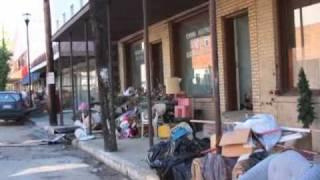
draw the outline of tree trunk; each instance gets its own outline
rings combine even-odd
[[[115,122],[111,112],[113,108],[113,104],[110,103],[112,96],[112,79],[110,75],[109,62],[111,61],[110,57],[108,53],[108,45],[110,45],[110,30],[108,26],[108,17],[107,8],[110,2],[105,0],[90,0],[91,16],[92,22],[95,41],[96,68],[97,78],[98,76],[98,82],[100,101],[102,114],[101,117],[103,127],[104,137],[104,146],[106,151],[117,151],[117,145],[115,131]]]
[[[45,0],[43,1],[44,9],[44,16],[45,28],[46,46],[47,66],[47,76],[50,74],[54,74],[54,68],[53,53],[51,35],[52,34],[51,27],[50,5],[50,4],[49,0]],[[48,103],[49,115],[49,119],[50,125],[57,125],[57,110],[55,86],[54,82],[51,83],[47,85],[48,91]]]

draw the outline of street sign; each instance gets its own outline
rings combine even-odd
[[[54,72],[51,72],[47,73],[47,85],[55,84],[55,77]]]

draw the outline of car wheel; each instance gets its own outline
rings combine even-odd
[[[20,117],[17,121],[18,123],[23,125],[24,123],[28,121],[28,118],[26,117]]]

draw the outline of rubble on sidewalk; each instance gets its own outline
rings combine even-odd
[[[320,164],[315,164],[305,159],[302,155],[295,151],[290,150],[281,153],[277,153],[262,161],[257,165],[253,167],[248,171],[244,174],[239,177],[239,180],[255,180],[258,176],[260,180],[271,180],[286,179],[309,180],[316,180],[320,179]]]
[[[320,175],[320,166],[304,156],[299,150],[288,147],[289,142],[293,142],[306,136],[310,131],[304,129],[280,127],[274,117],[268,114],[259,114],[248,117],[243,122],[229,123],[228,128],[224,128],[224,132],[219,144],[222,149],[221,155],[215,152],[216,138],[214,134],[209,138],[198,138],[195,134],[193,127],[188,121],[178,123],[173,121],[175,116],[165,117],[174,114],[174,108],[167,107],[164,101],[158,101],[152,109],[153,115],[152,123],[156,137],[168,137],[168,139],[164,140],[150,148],[147,152],[141,152],[147,154],[147,163],[150,168],[156,171],[160,179],[185,180],[253,180],[258,178],[262,180],[276,180],[280,178],[289,177],[299,180],[317,180]],[[139,140],[134,138],[139,135],[144,136],[143,130],[146,119],[149,124],[148,117],[142,117],[146,107],[145,101],[143,93],[131,88],[127,90],[123,96],[117,109],[117,129],[118,139],[125,142]],[[82,103],[79,109],[79,120],[75,121],[74,127],[55,128],[54,132],[72,133],[77,140],[78,146],[82,147],[86,143],[90,144],[96,140],[96,136],[88,134],[89,121],[92,121],[94,126],[102,121],[94,120],[95,116],[90,120],[88,115],[89,107]],[[129,169],[134,167],[131,161],[123,161],[122,157],[118,157],[116,153],[105,153],[102,149],[99,153],[99,159],[109,164],[113,167],[119,169],[123,166],[128,166]],[[85,147],[93,155],[98,152],[92,147]],[[117,162],[123,162],[120,166],[115,164],[114,157]],[[99,110],[95,111],[97,118],[99,115]],[[290,166],[290,163],[296,164],[296,166]],[[174,104],[174,100],[171,99],[170,103]],[[136,173],[134,177],[140,177]],[[159,105],[159,110],[155,107]],[[106,156],[110,160],[105,160]],[[138,148],[133,146],[129,148]],[[290,161],[286,161],[289,157]]]
[[[226,157],[237,157],[243,154],[251,154],[253,151],[255,147],[251,134],[251,130],[249,129],[238,129],[234,131],[226,133],[222,136],[220,143],[219,143],[222,148],[222,155]],[[210,139],[213,140],[213,138]]]
[[[237,180],[252,180],[256,179],[267,180],[290,179],[305,180],[316,180],[320,179],[320,164],[313,162],[311,157],[319,154],[307,151],[288,146],[293,142],[307,135],[311,131],[304,129],[280,127],[273,116],[268,114],[258,114],[246,119],[246,121],[234,123],[233,127],[228,129],[223,135],[219,144],[222,148],[221,155],[215,153],[215,135],[211,136],[210,148],[203,146],[190,150],[192,144],[198,144],[205,141],[199,140],[195,137],[190,137],[191,132],[186,125],[178,125],[171,130],[170,140],[158,143],[148,151],[148,161],[151,168],[156,169],[162,179],[167,179],[178,180],[182,179],[203,180],[226,180],[230,179]],[[173,153],[186,145],[184,141],[189,139],[190,143],[185,149],[179,153]]]
[[[75,130],[79,127],[75,125],[65,125],[63,126],[49,126],[45,127],[45,129],[50,135],[61,134],[71,134],[75,132]]]
[[[203,156],[202,152],[210,147],[209,139],[204,139],[200,140],[193,136],[191,127],[185,123],[180,123],[172,130],[170,140],[161,142],[152,147],[148,152],[148,156],[147,157],[149,165],[151,168],[156,170],[161,179],[169,179],[182,180],[191,178],[191,165],[194,158]]]

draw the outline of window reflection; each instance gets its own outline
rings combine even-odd
[[[176,27],[177,33],[176,35],[178,38],[176,47],[179,53],[177,61],[179,62],[179,66],[180,72],[179,76],[182,77],[182,88],[185,93],[190,96],[212,96],[212,69],[211,50],[211,46],[209,30],[209,21],[208,14],[206,13],[193,18],[191,18],[180,23]]]
[[[294,39],[293,44],[289,50],[289,59],[292,63],[293,83],[294,87],[296,87],[298,80],[298,74],[301,67],[303,67],[306,73],[311,89],[320,89],[320,3],[315,3],[304,6],[294,7],[293,11],[294,21]]]
[[[130,56],[129,62],[130,67],[131,74],[130,72],[131,78],[131,86],[134,86],[135,88],[139,88],[141,87],[145,89],[146,89],[146,68],[144,60],[144,52],[143,43],[140,41],[129,45]]]

